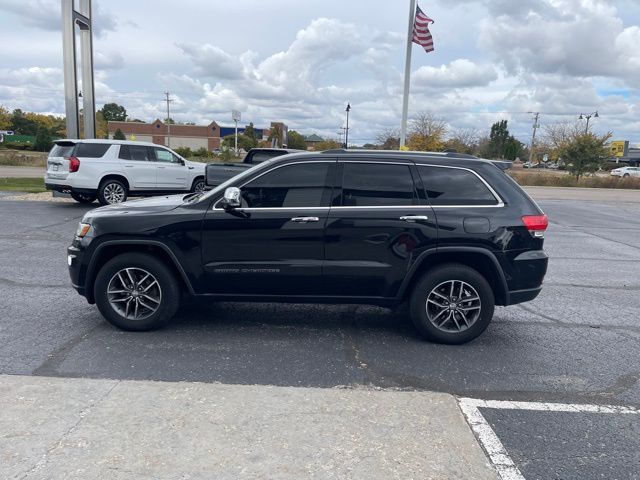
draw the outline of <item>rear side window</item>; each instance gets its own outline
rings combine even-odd
[[[262,151],[260,152],[256,152],[252,155],[251,162],[252,163],[261,163],[275,157],[283,155],[283,153],[279,152],[266,152]]]
[[[119,158],[126,160],[151,161],[151,155],[148,147],[144,146],[136,145],[121,145],[120,147]]]
[[[180,160],[169,151],[162,148],[153,147],[153,149],[155,152],[155,159],[160,162],[175,163],[180,163]]]
[[[61,144],[55,143],[49,154],[49,157],[67,157],[71,156],[75,145],[74,143],[59,143]]]
[[[111,144],[105,144],[79,143],[76,147],[74,154],[74,156],[78,157],[91,158],[100,158],[104,156],[104,155],[111,146]]]
[[[327,182],[331,163],[304,163],[299,164],[283,166],[261,176],[241,188],[243,207],[254,208],[279,208],[328,206],[328,199],[331,192]]]
[[[364,163],[344,163],[343,170],[342,195],[342,201],[336,205],[349,206],[394,206],[413,205],[416,200],[416,193],[412,176],[409,167],[405,165],[399,165]]]
[[[464,169],[424,166],[419,166],[419,171],[429,199],[432,206],[467,206],[497,205],[498,201],[485,184],[472,172]]]

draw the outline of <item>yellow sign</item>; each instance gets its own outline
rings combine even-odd
[[[401,146],[400,149],[402,151],[409,151],[409,147],[405,146]]]
[[[136,136],[133,134],[131,134],[129,138],[131,141],[135,141],[136,140]]]
[[[610,145],[610,154],[613,156],[618,157],[622,157],[625,155],[625,151],[627,146],[627,141],[612,141]]]

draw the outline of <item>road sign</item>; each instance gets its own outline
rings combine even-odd
[[[612,141],[610,145],[610,154],[615,157],[623,157],[628,155],[629,141]]]

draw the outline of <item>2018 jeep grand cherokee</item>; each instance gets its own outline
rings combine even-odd
[[[493,316],[494,305],[509,305],[532,300],[539,294],[549,259],[543,250],[543,237],[548,220],[536,204],[504,172],[490,162],[451,154],[422,154],[403,152],[334,151],[286,155],[261,164],[204,193],[149,199],[100,208],[86,213],[67,255],[73,286],[92,303],[96,303],[104,318],[127,331],[160,328],[175,315],[182,293],[222,300],[302,302],[358,303],[394,306],[408,300],[413,321],[425,338],[442,343],[465,343],[484,331]]]

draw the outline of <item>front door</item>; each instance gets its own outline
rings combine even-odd
[[[189,180],[189,170],[178,157],[168,150],[161,147],[153,147],[156,162],[157,176],[157,188],[163,190],[174,190],[185,191],[190,189]]]
[[[203,266],[207,293],[237,295],[317,295],[322,293],[322,265],[324,257],[324,229],[329,209],[332,181],[335,170],[335,161],[306,161],[278,166],[241,186],[242,207],[226,213],[216,201],[205,216],[203,232]]]
[[[386,297],[395,296],[412,263],[422,251],[436,246],[437,238],[436,220],[431,208],[426,203],[414,164],[395,162],[352,162],[346,161],[339,164],[342,178],[341,194],[334,195],[335,200],[327,220],[324,275],[328,295],[341,296]]]

